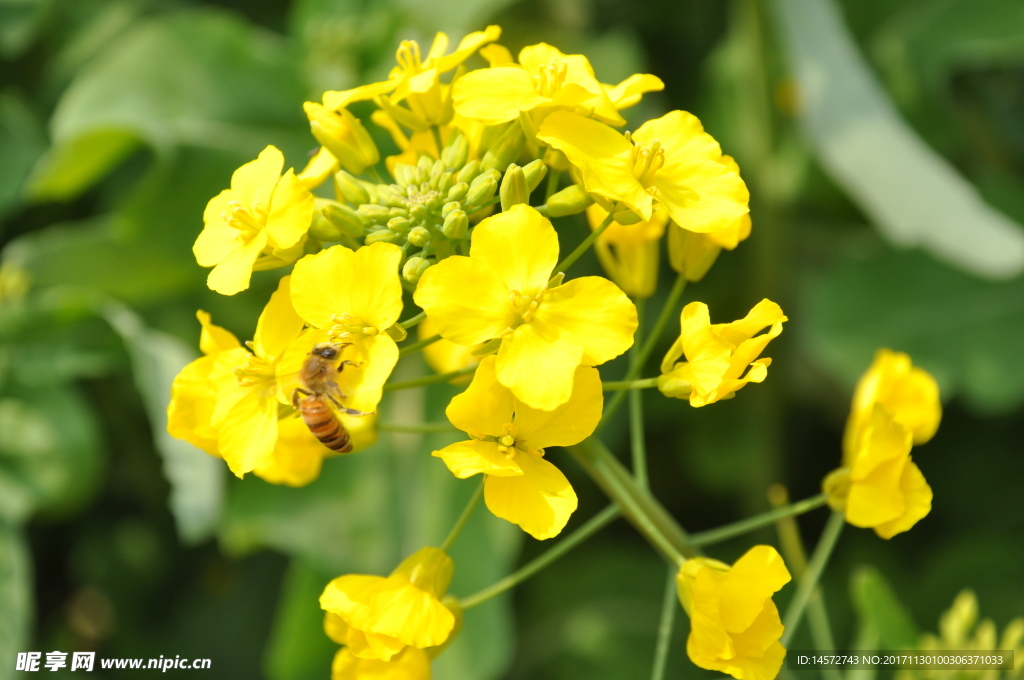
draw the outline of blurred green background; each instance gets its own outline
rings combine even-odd
[[[890,631],[879,644],[905,647],[969,585],[1000,628],[1024,610],[1024,277],[1024,8],[1018,0],[386,0],[0,0],[0,678],[13,677],[16,651],[93,650],[101,657],[208,656],[216,678],[324,679],[335,647],[320,631],[319,591],[342,572],[387,572],[402,554],[441,540],[475,485],[457,481],[427,453],[441,436],[390,435],[367,454],[327,461],[320,480],[301,490],[228,477],[224,464],[164,435],[164,412],[172,376],[197,353],[198,307],[246,339],[280,272],[259,273],[251,290],[228,300],[210,292],[190,252],[206,201],[227,185],[231,171],[272,142],[299,168],[314,145],[300,103],[387,74],[399,40],[501,25],[511,50],[540,41],[589,56],[603,83],[639,72],[658,74],[667,88],[629,112],[631,126],[677,107],[694,112],[740,166],[752,192],[753,236],[685,294],[710,304],[715,322],[736,319],[763,296],[778,301],[792,321],[771,348],[771,378],[700,411],[652,392],[645,395],[654,492],[689,530],[704,530],[767,509],[766,487],[781,481],[796,499],[817,493],[822,476],[838,465],[842,430],[854,382],[879,346],[908,352],[941,382],[946,411],[938,436],[914,455],[935,493],[933,512],[910,532],[884,542],[872,532],[847,528],[823,582],[839,648],[847,650],[866,625]],[[509,596],[470,612],[463,635],[434,665],[437,678],[595,680],[648,677],[665,573],[655,553],[621,520]],[[456,546],[455,594],[465,595],[497,579],[545,547],[480,511]],[[389,420],[439,420],[453,387],[394,395],[383,407]],[[606,504],[567,455],[553,453],[582,498],[570,530]],[[678,617],[667,677],[707,677],[685,659],[686,617]],[[731,562],[756,540],[776,542],[767,531],[714,548],[712,555]],[[799,520],[810,549],[826,518],[820,510]],[[628,434],[622,416],[606,434],[613,448],[625,454]],[[583,223],[567,219],[562,239],[582,239]],[[615,362],[601,371],[614,380],[625,368]],[[589,254],[577,273],[599,272]],[[791,647],[811,646],[803,629]]]

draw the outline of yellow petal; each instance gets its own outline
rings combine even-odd
[[[315,154],[308,162],[305,168],[297,175],[297,179],[307,190],[311,190],[321,185],[334,173],[338,171],[338,160],[324,147],[320,147]]]
[[[613,283],[601,277],[583,277],[570,281],[547,292],[537,311],[537,321],[559,328],[560,338],[578,344],[583,350],[582,362],[588,365],[600,365],[622,354],[632,345],[637,323],[636,308],[626,295]]]
[[[558,535],[577,506],[577,497],[565,476],[553,465],[541,457],[531,452],[518,452],[516,459],[523,472],[523,476],[513,477],[488,476],[485,481],[484,493],[486,505],[496,516],[516,524],[535,538],[542,540]]]
[[[293,308],[290,297],[290,276],[285,276],[280,280],[277,290],[274,292],[259,318],[254,336],[253,348],[256,355],[272,361],[284,352],[290,342],[297,337],[303,326],[303,322]]]
[[[571,395],[575,369],[580,363],[583,355],[581,347],[573,341],[559,339],[559,330],[554,326],[536,321],[521,325],[509,336],[503,340],[497,357],[496,374],[500,383],[511,390],[517,399],[534,408],[545,410],[551,410],[568,401]]]
[[[345,642],[348,649],[354,656],[362,659],[385,662],[389,661],[404,649],[406,644],[392,637],[367,632],[350,626]]]
[[[204,356],[186,365],[173,380],[171,391],[171,398],[167,412],[167,430],[170,435],[188,442],[214,456],[218,456],[217,431],[210,426],[215,404],[215,394],[209,385],[209,375],[216,360],[216,356]]]
[[[495,371],[495,357],[489,356],[481,362],[468,388],[462,393],[453,398],[446,409],[446,415],[453,425],[464,432],[498,437],[503,434],[503,427],[508,423],[512,422],[514,405],[511,392],[498,382]]]
[[[533,208],[520,203],[509,210],[487,218],[479,223],[473,231],[471,242],[470,257],[497,274],[508,290],[534,296],[545,288],[557,263],[559,251],[557,234],[550,221]]]
[[[336,654],[332,663],[331,680],[430,680],[431,672],[428,656],[424,651],[413,647],[408,647],[387,662],[377,659],[362,659],[357,657],[347,648],[340,649]]]
[[[755,305],[744,318],[734,322],[723,324],[717,324],[713,327],[724,339],[736,345],[751,338],[766,327],[788,320],[778,304],[767,299],[763,299]]]
[[[350,574],[333,579],[328,583],[320,597],[319,602],[322,609],[340,616],[349,623],[352,615],[368,606],[376,589],[384,582],[385,578],[380,576]]]
[[[346,366],[339,374],[337,382],[345,398],[341,400],[349,408],[369,413],[375,411],[381,399],[384,385],[398,360],[399,351],[393,339],[385,333],[377,336],[364,338],[342,352],[343,359],[355,361],[356,366]]]
[[[577,444],[592,434],[601,418],[603,406],[602,383],[597,369],[586,366],[578,366],[575,372],[571,397],[566,403],[552,410],[544,411],[532,408],[524,404],[517,405],[515,411],[515,424],[519,431],[520,438],[525,439],[531,448],[542,449],[552,446],[569,446]]]
[[[488,25],[485,30],[472,32],[463,37],[456,48],[451,54],[438,57],[434,63],[435,68],[442,73],[453,69],[461,64],[485,45],[499,39],[501,35],[501,27],[494,25]]]
[[[497,274],[470,257],[452,256],[427,269],[420,280],[413,296],[415,303],[422,308],[443,337],[457,344],[466,346],[478,344],[499,336],[516,322],[508,291]]]
[[[469,440],[455,443],[433,452],[433,456],[441,458],[453,474],[460,479],[464,479],[480,473],[498,476],[522,476],[522,471],[514,459],[507,456],[499,451],[497,443],[474,440]]]
[[[323,624],[325,634],[333,641],[340,645],[346,644],[349,628],[348,624],[339,615],[329,612],[325,612]]]
[[[894,520],[882,523],[874,527],[875,531],[881,538],[888,539],[899,533],[907,531],[930,512],[933,494],[923,475],[918,467],[908,458],[900,479],[900,487],[904,500],[904,510],[901,516]]]
[[[353,615],[352,624],[370,633],[392,637],[408,645],[423,649],[443,644],[454,627],[455,617],[433,594],[412,585],[399,577],[389,577],[374,593],[365,616],[360,613]]]
[[[243,234],[238,230],[228,225],[221,216],[228,208],[227,203],[231,198],[232,194],[231,190],[226,190],[217,196],[210,200],[204,213],[204,227],[193,246],[193,253],[199,265],[203,267],[210,267],[215,265],[241,246],[245,241]]]
[[[538,94],[532,76],[523,68],[513,65],[471,71],[457,80],[452,88],[454,108],[461,115],[491,125],[496,125],[516,119],[521,111],[528,111],[551,100]]]
[[[243,394],[228,411],[219,425],[219,447],[220,453],[233,473],[240,478],[245,474],[266,463],[275,447],[278,433],[278,403],[274,395],[258,389],[246,388],[238,388]]]
[[[267,236],[265,232],[261,231],[250,240],[243,242],[241,246],[230,253],[211,270],[206,283],[210,289],[224,295],[232,295],[247,289],[249,285],[254,263],[267,242]]]
[[[619,110],[631,107],[637,104],[645,93],[664,90],[664,84],[659,78],[650,74],[635,74],[613,87],[606,87],[610,99]]]
[[[231,179],[231,189],[234,199],[239,201],[248,209],[258,202],[265,208],[269,207],[270,199],[284,166],[284,157],[281,151],[270,144],[259,155],[257,159],[243,165],[234,172]]]
[[[398,79],[390,79],[385,81],[363,85],[349,90],[341,91],[326,91],[323,96],[322,101],[325,107],[336,111],[346,108],[353,102],[370,100],[392,91],[398,83]]]
[[[295,266],[292,277],[292,301],[296,311],[310,325],[323,328],[339,323],[334,317],[348,313],[352,319],[343,323],[373,327],[381,331],[397,322],[402,309],[402,290],[397,268],[403,255],[401,249],[393,244],[375,243],[355,251],[339,245],[303,258]]]
[[[772,546],[759,545],[752,548],[736,561],[725,577],[721,593],[720,604],[723,624],[729,633],[739,633],[749,628],[761,613],[767,600],[791,580],[791,576],[778,552]]]
[[[212,323],[210,314],[199,309],[197,316],[202,328],[199,345],[202,352],[206,355],[237,348],[241,345],[235,336],[229,331]]]
[[[278,435],[275,446],[268,460],[254,469],[254,473],[268,483],[299,487],[307,485],[319,476],[324,456],[329,451],[310,432],[302,420],[296,416],[278,420]]]
[[[294,245],[307,233],[312,220],[314,209],[314,197],[303,185],[290,168],[278,182],[270,199],[269,212],[266,227],[269,245],[275,248],[285,249]]]
[[[443,338],[435,341],[423,349],[424,358],[431,369],[440,374],[447,373],[469,367],[480,363],[480,357],[473,355],[474,347],[461,346]],[[419,340],[425,340],[438,334],[434,324],[427,318],[418,325],[417,332]],[[465,376],[455,380],[452,384],[466,384],[471,380],[471,376]]]
[[[494,43],[481,48],[479,51],[480,56],[487,60],[490,67],[502,66],[514,63],[513,58],[509,50],[505,47],[499,44]]]

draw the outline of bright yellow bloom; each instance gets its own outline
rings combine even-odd
[[[631,346],[637,323],[636,309],[619,287],[600,277],[582,277],[563,284],[560,276],[551,277],[559,255],[557,234],[550,222],[531,207],[519,203],[508,211],[482,220],[473,230],[469,257],[452,256],[429,268],[422,276],[413,299],[423,309],[443,337],[459,345],[472,346],[495,339],[500,341],[496,364],[497,381],[511,390],[517,399],[534,408],[550,410],[566,402],[570,397],[576,366],[597,366],[619,355]]]
[[[626,293],[635,298],[648,298],[655,292],[657,284],[660,240],[664,233],[669,218],[666,212],[659,210],[654,213],[651,220],[625,225],[613,221],[594,244],[596,254],[604,269],[615,283]],[[597,229],[610,213],[595,203],[587,208],[586,213],[591,229]]]
[[[680,600],[691,619],[691,630],[687,643],[687,652],[694,664],[702,668],[724,672],[739,680],[773,680],[780,670],[786,651],[779,641],[784,629],[771,596],[790,581],[791,577],[777,551],[770,546],[760,545],[750,549],[731,566],[710,558],[694,558],[684,562],[677,576],[677,587]]]
[[[556,48],[544,43],[525,47],[519,54],[519,65],[509,63],[472,71],[456,81],[453,87],[454,108],[460,115],[478,120],[488,125],[496,125],[517,119],[526,112],[535,131],[546,116],[555,110],[569,110],[614,125],[625,125],[625,120],[618,114],[618,109],[636,104],[644,92],[663,90],[663,83],[653,75],[636,75],[614,87],[602,85],[596,78],[589,61],[584,55],[566,55]]]
[[[324,147],[320,147],[316,153],[309,161],[306,166],[297,176],[300,183],[307,189],[311,191],[321,185],[339,169],[338,161],[333,154]]]
[[[887,539],[910,528],[931,510],[932,491],[910,455],[913,439],[912,431],[895,420],[887,409],[877,402],[873,407],[870,419],[864,427],[848,464],[832,473],[824,480],[823,489],[829,497],[829,504],[835,511],[843,511],[848,522],[861,528],[873,528],[880,537]]]
[[[486,30],[472,33],[464,37],[452,53],[444,54],[450,42],[446,34],[438,32],[425,59],[421,57],[420,46],[414,41],[402,41],[396,53],[397,65],[392,69],[386,81],[368,84],[346,91],[329,91],[324,94],[323,103],[328,109],[339,110],[347,107],[353,102],[374,99],[398,122],[415,130],[423,130],[432,125],[441,125],[449,122],[452,114],[450,85],[442,85],[440,75],[456,68],[483,46],[498,39],[502,30],[497,26],[488,26]],[[409,107],[399,106],[404,101]]]
[[[741,320],[723,324],[711,324],[707,304],[694,301],[683,308],[680,319],[681,334],[666,355],[662,363],[658,386],[664,395],[677,398],[689,397],[691,406],[698,407],[728,398],[749,382],[762,382],[767,374],[770,358],[757,359],[769,341],[781,334],[783,322],[788,320],[777,303],[765,299],[760,302]],[[766,327],[770,327],[767,333],[755,335]],[[675,363],[685,355],[686,362]]]
[[[876,354],[873,363],[860,379],[855,390],[850,414],[844,435],[844,464],[849,464],[848,460],[858,448],[858,443],[871,419],[875,404],[881,405],[895,421],[905,426],[912,432],[914,445],[922,444],[930,440],[937,430],[941,417],[941,407],[938,386],[933,376],[919,367],[913,366],[909,355],[881,348]]]
[[[312,134],[323,147],[327,149],[347,171],[353,174],[360,174],[369,167],[376,165],[380,158],[377,147],[359,119],[344,108],[334,111],[314,102],[305,102],[303,108],[310,122]]]
[[[414,647],[407,647],[388,661],[358,658],[347,647],[338,650],[332,663],[331,680],[430,680],[431,674],[430,661],[426,652]]]
[[[558,535],[577,506],[577,497],[566,477],[544,457],[544,449],[551,446],[570,446],[578,443],[593,433],[601,417],[603,398],[600,378],[596,369],[584,366],[575,368],[570,400],[553,410],[537,410],[522,402],[500,384],[496,375],[496,358],[492,356],[482,360],[468,389],[453,399],[446,410],[447,417],[458,428],[468,433],[473,439],[454,443],[432,454],[442,459],[455,476],[462,479],[481,473],[485,474],[484,499],[492,513],[517,525],[537,539],[546,539]]]
[[[682,111],[675,111],[645,123],[633,133],[625,135],[597,121],[566,111],[558,111],[547,117],[540,128],[538,139],[563,152],[580,173],[586,190],[612,203],[621,203],[645,220],[650,220],[657,202],[679,226],[690,231],[708,233],[727,229],[748,212],[749,193],[738,172],[723,161],[719,144],[704,131],[697,117]]]
[[[383,386],[399,357],[395,340],[385,331],[397,323],[402,310],[402,290],[398,272],[402,250],[393,244],[375,243],[355,251],[339,245],[306,257],[296,263],[291,284],[291,300],[299,317],[313,328],[289,343],[278,374],[290,374],[298,371],[313,346],[319,342],[335,341],[343,346],[341,360],[352,361],[355,365],[345,365],[338,375],[338,384],[345,397],[344,406],[366,412],[374,411],[381,398]],[[288,393],[279,395],[286,402],[292,395]]]
[[[192,249],[200,266],[213,268],[208,278],[208,287],[224,295],[232,295],[248,288],[252,271],[286,266],[301,257],[304,237],[312,221],[313,211],[313,197],[290,169],[282,176],[284,156],[276,147],[268,146],[257,159],[238,168],[232,176],[231,187],[209,201],[204,213],[204,227]]]
[[[442,645],[452,632],[457,618],[441,601],[450,583],[454,567],[451,558],[439,548],[425,547],[407,558],[387,577],[352,574],[336,578],[329,583],[320,598],[321,608],[338,617],[325,623],[331,638],[345,645],[351,654],[361,659],[391,660],[408,647],[423,649]]]

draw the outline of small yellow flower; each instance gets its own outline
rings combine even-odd
[[[449,556],[439,548],[425,547],[407,558],[387,577],[352,574],[336,578],[329,583],[320,598],[321,607],[329,613],[324,625],[331,638],[344,645],[353,656],[363,659],[391,660],[408,648],[422,650],[444,644],[456,625],[456,615],[441,601],[450,583],[454,566]]]
[[[689,303],[681,312],[681,334],[665,356],[658,381],[659,390],[667,396],[678,398],[689,397],[691,406],[700,407],[731,396],[749,382],[762,382],[767,374],[770,358],[757,359],[770,341],[782,332],[782,323],[788,320],[777,304],[766,299],[760,302],[741,320],[723,324],[711,324],[707,305],[700,302]],[[767,333],[755,335],[766,327],[770,327]],[[684,355],[687,361],[675,363]]]
[[[780,641],[784,628],[771,596],[790,581],[791,577],[777,551],[770,546],[760,545],[752,548],[737,560],[732,567],[710,558],[694,558],[684,562],[677,576],[678,596],[691,621],[691,630],[687,643],[687,653],[694,664],[702,668],[724,672],[739,680],[771,680],[777,676],[786,652]]]
[[[910,429],[895,420],[887,409],[877,403],[873,406],[870,421],[863,427],[847,464],[827,476],[823,484],[823,490],[829,497],[829,504],[834,510],[844,512],[847,521],[855,526],[874,529],[879,536],[886,539],[909,529],[931,511],[932,491],[910,455],[914,437]]]
[[[380,158],[377,147],[359,119],[344,108],[334,111],[314,102],[305,102],[303,108],[310,122],[312,134],[323,147],[327,149],[347,171],[353,174],[360,174],[369,167],[376,165]]]
[[[660,240],[664,233],[668,219],[667,213],[658,209],[649,221],[641,221],[628,225],[612,222],[594,244],[596,254],[607,274],[625,293],[635,298],[647,298],[654,294],[657,284]],[[595,203],[587,208],[586,213],[591,229],[596,229],[607,218],[608,212]]]
[[[324,147],[320,147],[309,161],[306,166],[297,176],[300,183],[307,189],[311,191],[321,185],[339,169],[338,161],[332,153]]]
[[[566,402],[570,397],[576,366],[599,366],[629,349],[637,323],[636,309],[622,291],[602,277],[583,277],[561,284],[561,276],[551,277],[559,255],[557,234],[550,222],[531,207],[521,204],[482,221],[472,230],[470,256],[451,256],[426,270],[413,296],[443,337],[459,345],[472,346],[492,340],[500,340],[495,370],[499,381],[522,402],[536,409],[550,410]]]
[[[430,680],[431,674],[430,661],[426,652],[414,647],[407,647],[388,661],[359,658],[346,647],[338,650],[332,663],[331,680]]]
[[[224,295],[232,295],[248,288],[252,271],[286,266],[301,257],[304,237],[312,221],[313,211],[313,197],[290,169],[282,176],[284,156],[276,147],[268,146],[257,159],[242,166],[232,174],[231,187],[209,201],[204,213],[204,227],[192,249],[200,266],[213,268],[208,278],[208,287]]]
[[[617,110],[636,104],[644,92],[663,90],[663,83],[653,75],[636,75],[614,87],[602,85],[596,78],[589,61],[584,55],[566,55],[556,48],[544,43],[525,47],[519,54],[519,65],[507,63],[473,71],[458,79],[453,87],[454,108],[460,115],[478,120],[488,125],[496,125],[517,119],[524,113],[529,114],[535,129],[549,113],[558,110],[574,111],[612,125],[625,125]]]
[[[602,123],[567,111],[558,111],[545,118],[537,138],[562,152],[580,172],[586,190],[612,204],[621,203],[645,220],[651,219],[656,203],[665,209],[676,224],[689,231],[708,233],[727,229],[748,212],[749,193],[738,172],[723,161],[719,144],[704,131],[697,117],[682,111],[675,111],[645,123],[633,133],[624,135]]]
[[[870,422],[875,404],[881,405],[896,421],[911,430],[915,446],[930,440],[937,430],[941,417],[941,406],[939,398],[939,389],[934,377],[922,369],[912,365],[909,355],[881,348],[876,354],[873,363],[860,379],[855,390],[850,414],[844,435],[844,464],[858,449],[859,441]]]
[[[544,448],[552,446],[569,446],[579,443],[593,432],[601,417],[603,398],[600,378],[596,369],[584,366],[575,369],[570,400],[553,410],[538,410],[523,403],[497,381],[495,356],[482,360],[468,389],[452,399],[445,414],[456,427],[468,433],[473,439],[455,443],[432,453],[443,460],[453,474],[462,479],[481,473],[485,474],[484,491],[485,502],[492,513],[517,525],[536,538],[542,540],[558,535],[577,506],[577,497],[566,477],[544,457]]]

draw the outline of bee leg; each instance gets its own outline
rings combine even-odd
[[[330,393],[331,392],[326,392],[325,395],[332,404],[338,409],[344,409],[344,408],[339,398],[345,396],[338,392],[338,397],[337,397]]]
[[[292,397],[292,404],[294,408],[298,409],[299,407],[300,394],[304,396],[309,396],[312,394],[310,392],[304,389],[300,388],[296,388],[293,392]]]
[[[348,360],[343,360],[339,365],[337,369],[340,373],[346,365],[352,366],[357,368],[363,365],[361,362],[356,362]]]

